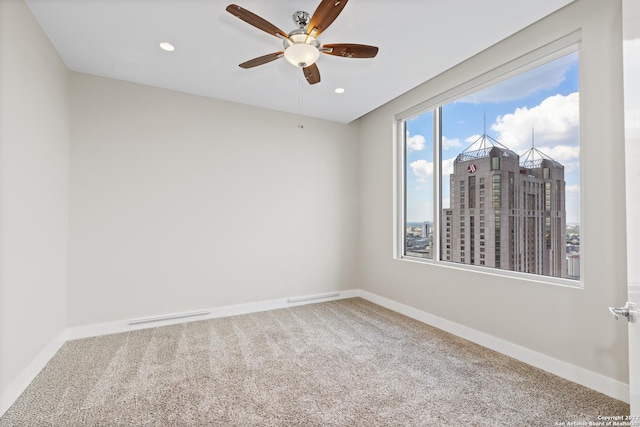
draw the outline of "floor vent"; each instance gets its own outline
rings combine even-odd
[[[128,325],[134,325],[144,323],[175,319],[185,318],[189,317],[206,315],[212,312],[204,309],[203,311],[198,311],[182,313],[172,314],[160,316],[143,318],[133,319],[128,321]]]
[[[328,293],[330,294],[315,295],[311,296],[292,298],[288,298],[286,303],[295,303],[299,302],[315,300],[319,299],[334,298],[340,296],[340,293]]]

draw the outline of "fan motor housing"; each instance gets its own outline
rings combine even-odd
[[[317,38],[307,34],[303,28],[302,28],[291,31],[288,35],[288,39],[283,40],[283,45],[285,49],[294,44],[304,43],[315,47],[320,49],[321,45],[320,41]]]
[[[293,21],[298,25],[301,29],[306,27],[308,24],[310,20],[310,15],[308,12],[302,11],[296,11],[292,16]]]

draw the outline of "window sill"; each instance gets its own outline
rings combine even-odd
[[[579,290],[584,289],[582,279],[578,280],[552,277],[506,270],[502,270],[489,267],[485,267],[462,264],[444,261],[437,261],[429,259],[407,256],[394,256],[395,260],[408,262],[432,266],[439,268],[451,269],[461,271],[470,272],[497,277],[514,279],[531,283],[549,285],[575,289]]]

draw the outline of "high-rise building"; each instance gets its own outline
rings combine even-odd
[[[533,147],[521,156],[517,154],[485,134],[459,155],[454,162],[454,169],[450,177],[450,208],[443,209],[443,234],[441,251],[442,259],[455,262],[558,277],[566,277],[565,238],[566,223],[564,166],[552,159]]]
[[[580,278],[580,254],[576,253],[572,253],[574,254],[567,255],[567,264],[568,278],[576,279]]]
[[[432,223],[428,221],[426,221],[422,223],[422,237],[425,238],[430,238],[430,237],[432,233]]]

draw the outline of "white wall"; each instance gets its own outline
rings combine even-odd
[[[619,1],[581,0],[399,98],[349,126],[304,118],[304,130],[295,116],[72,72],[68,89],[66,69],[22,1],[0,0],[0,394],[65,327],[358,287],[620,381],[627,382],[626,324],[611,320],[605,307],[622,303],[626,299],[620,12]],[[583,31],[581,79],[582,125],[582,168],[588,172],[583,183],[583,235],[584,289],[572,289],[393,260],[393,115],[582,26]],[[67,236],[69,240],[68,283],[66,273]],[[71,175],[70,195],[66,189],[69,167]]]
[[[355,284],[358,205],[358,158],[357,127],[304,118],[304,129],[297,128],[301,119],[291,115],[79,73],[70,73],[71,114],[71,173],[69,255],[69,326],[73,326],[353,288]]]
[[[68,200],[68,137],[69,115],[67,101],[67,69],[22,0],[0,0],[0,396],[39,354],[62,333],[66,325],[66,275]]]
[[[628,379],[626,322],[614,322],[606,307],[624,304],[626,292],[624,153],[621,69],[621,14],[619,1],[580,0],[402,96],[361,119],[360,155],[361,159],[361,238],[360,243],[361,287],[374,293],[482,332],[622,382]],[[397,260],[393,259],[393,127],[394,115],[573,31],[582,27],[581,74],[581,167],[583,171],[582,259],[584,266],[584,289],[576,289]]]

